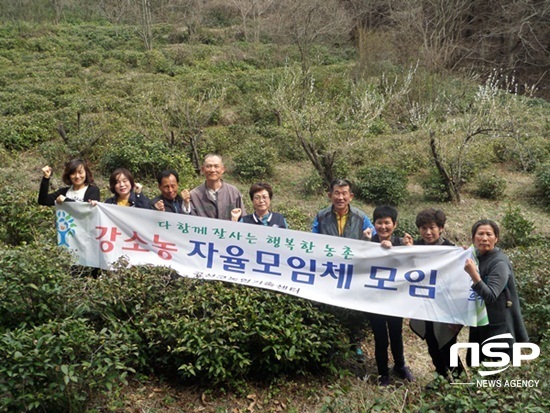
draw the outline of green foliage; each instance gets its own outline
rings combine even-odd
[[[311,231],[312,219],[310,215],[294,205],[290,205],[282,204],[283,205],[278,205],[275,211],[281,213],[285,218],[290,229],[309,232]]]
[[[315,196],[327,191],[326,190],[323,179],[320,176],[316,171],[313,171],[304,178],[300,184],[301,192],[306,196]]]
[[[358,171],[356,181],[356,191],[359,198],[377,205],[387,204],[388,205],[398,205],[408,197],[407,185],[408,181],[406,174],[396,168],[381,166],[374,166],[370,167],[366,167]]]
[[[436,169],[431,169],[428,176],[421,182],[421,184],[424,190],[424,195],[428,201],[429,200],[439,202],[447,202],[451,201],[451,196],[447,190],[445,183],[441,176]]]
[[[234,173],[243,180],[248,182],[266,179],[272,176],[274,167],[276,160],[276,150],[264,139],[259,137],[245,142],[239,146],[239,149],[234,158],[235,166]]]
[[[540,197],[550,206],[550,163],[546,163],[539,165],[535,173],[535,185]]]
[[[418,228],[416,227],[415,216],[403,216],[399,213],[398,220],[398,225],[394,232],[395,236],[403,237],[405,233],[411,235],[416,240],[419,236]]]
[[[91,328],[85,319],[64,318],[60,317],[33,327],[23,326],[9,330],[1,330],[0,345],[0,411],[62,411],[81,412],[85,411],[85,404],[92,391],[112,391],[114,387],[120,384],[127,384],[126,375],[133,370],[125,366],[124,361],[128,354],[135,351],[135,345],[128,343],[124,334],[103,329],[98,331]]]
[[[207,153],[216,153],[224,156],[231,148],[238,148],[239,143],[241,140],[241,134],[235,134],[233,128],[221,127],[211,127],[204,131],[204,133],[201,137],[200,150],[201,148],[200,159],[202,159]]]
[[[510,203],[502,220],[504,232],[500,240],[502,246],[505,247],[529,246],[534,241],[533,232],[535,228],[534,223],[523,217],[520,207],[513,207]]]
[[[545,396],[545,386],[544,382],[546,374],[538,365],[543,363],[537,363],[532,366],[526,366],[521,368],[512,368],[498,375],[502,387],[477,387],[476,380],[484,379],[474,372],[475,378],[467,380],[474,385],[454,385],[443,380],[440,381],[439,388],[433,391],[421,393],[421,407],[415,411],[423,413],[442,412],[474,412],[481,413],[502,412],[525,413],[542,413],[548,410],[550,403]],[[544,387],[537,389],[523,389],[512,386],[503,386],[506,380],[539,380],[539,386]],[[544,350],[540,349],[542,356]]]
[[[158,369],[178,374],[184,379],[192,379],[210,383],[231,382],[251,375],[263,378],[321,368],[334,368],[332,356],[343,349],[345,342],[338,322],[329,314],[318,310],[311,302],[259,289],[230,285],[218,282],[191,282],[183,279],[174,284],[174,290],[167,290],[163,305],[150,314],[146,334]]]
[[[41,238],[46,234],[53,235],[54,219],[52,209],[37,206],[37,193],[29,196],[16,187],[7,186],[0,189],[0,213],[3,223],[0,227],[0,242],[10,245],[15,246],[23,244],[29,244],[36,240]]]
[[[156,178],[157,174],[163,170],[168,169],[173,169],[179,172],[180,177],[180,181],[184,181],[189,177],[193,176],[193,170],[190,162],[183,153],[174,153],[174,148],[171,148],[167,142],[160,139],[153,139],[147,138],[141,135],[131,135],[117,140],[117,144],[110,147],[101,160],[101,167],[104,172],[108,174],[118,167],[124,167],[131,171],[136,179],[143,179],[147,177]]]
[[[23,150],[31,148],[37,144],[52,138],[54,121],[49,113],[35,113],[27,115],[19,115],[3,117],[0,123],[0,143],[4,145],[7,150]]]
[[[537,343],[541,342],[545,333],[549,331],[550,325],[550,283],[547,282],[550,277],[550,269],[547,258],[547,245],[542,244],[540,245],[535,245],[528,249],[521,247],[507,251],[508,256],[513,263],[516,282],[521,302],[522,314],[529,334],[530,340]]]
[[[266,125],[259,128],[258,133],[265,138],[270,141],[270,146],[276,148],[279,160],[300,161],[305,159],[305,155],[304,152],[295,136],[286,129],[282,127],[271,125]]]
[[[50,242],[40,248],[36,248],[36,243],[14,248],[0,250],[0,309],[0,328],[4,329],[24,325],[39,325],[57,317],[64,317],[69,315],[69,311],[66,307],[65,289],[67,286],[70,261],[70,256]]]
[[[494,173],[490,174],[485,174],[480,176],[477,180],[477,186],[473,193],[480,198],[495,200],[503,199],[506,189],[507,185],[506,179],[499,176]]]

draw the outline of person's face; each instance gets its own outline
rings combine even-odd
[[[253,206],[257,214],[261,216],[268,212],[270,205],[270,199],[268,191],[264,189],[255,193],[252,198]]]
[[[419,229],[420,235],[426,244],[435,244],[439,239],[442,233],[443,228],[438,226],[433,222],[420,226]]]
[[[75,171],[69,175],[70,180],[74,188],[79,188],[85,185],[86,177],[86,173],[85,169],[83,165],[79,165]]]
[[[170,200],[174,200],[178,194],[178,183],[174,175],[170,175],[167,177],[162,178],[159,188],[163,197]]]
[[[225,168],[220,158],[216,156],[211,156],[206,159],[201,168],[201,171],[207,181],[214,182],[219,181],[222,177],[225,171]]]
[[[398,223],[394,223],[390,217],[378,218],[374,223],[374,225],[376,232],[379,236],[380,240],[389,240],[395,229]]]
[[[482,255],[494,249],[498,239],[491,225],[480,225],[477,229],[473,239],[474,246]]]
[[[343,214],[347,211],[349,204],[355,195],[350,191],[350,186],[335,186],[332,192],[328,194],[328,196],[332,203],[334,208],[335,212]]]
[[[132,189],[132,187],[129,179],[122,173],[116,177],[115,191],[119,196],[124,197],[129,195]]]

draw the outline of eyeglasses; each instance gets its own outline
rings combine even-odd
[[[265,201],[270,199],[271,198],[267,195],[262,195],[264,196],[258,195],[257,195],[253,197],[253,200],[258,201],[264,200]]]

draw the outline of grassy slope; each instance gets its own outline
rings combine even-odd
[[[368,411],[376,405],[382,405],[384,411],[399,411],[405,406],[412,411],[422,404],[422,386],[431,379],[432,366],[424,344],[405,327],[406,357],[418,379],[417,383],[402,387],[379,389],[372,382],[375,372],[372,336],[363,343],[368,362],[364,366],[348,365],[352,376],[337,378],[310,378],[283,379],[271,385],[243,382],[243,388],[238,391],[207,390],[189,387],[183,388],[158,382],[156,378],[142,378],[134,380],[121,394],[105,402],[118,411],[167,412],[225,412],[270,411],[307,412],[330,411],[338,412]],[[154,74],[146,67],[120,70],[120,64],[114,57],[100,68],[94,64],[83,63],[85,58],[91,61],[96,58],[91,51],[86,51],[86,42],[75,36],[75,29],[56,29],[61,50],[57,51],[43,36],[52,34],[37,30],[20,41],[25,47],[3,50],[7,59],[13,54],[13,59],[0,61],[0,69],[4,88],[20,94],[33,89],[39,94],[54,93],[53,100],[66,92],[71,101],[75,95],[84,94],[87,108],[97,105],[87,116],[100,113],[102,105],[109,101],[124,113],[140,102],[137,92],[146,89],[147,82],[169,88],[174,83],[198,82],[215,83],[221,79],[241,80],[253,74],[265,79],[265,68],[255,68],[262,59],[257,47],[250,51],[257,61],[251,66],[249,56],[247,63],[235,64],[247,57],[237,46],[207,48],[200,45],[196,47],[177,46],[186,61],[176,79],[161,73]],[[461,244],[469,244],[469,228],[476,219],[483,217],[502,218],[509,202],[522,207],[525,217],[535,222],[539,233],[550,236],[550,215],[527,202],[533,176],[499,167],[499,174],[508,180],[507,198],[501,202],[479,200],[466,195],[460,205],[425,203],[416,176],[411,176],[410,200],[400,208],[401,219],[412,222],[417,211],[428,206],[442,207],[448,215],[447,235]],[[292,205],[309,217],[326,204],[325,195],[302,196],[302,183],[313,171],[308,161],[277,163],[272,181],[276,191],[273,207]],[[4,185],[17,185],[21,192],[33,196],[38,186],[41,168],[48,159],[36,148],[18,153],[0,153],[2,160],[0,175]],[[284,53],[275,59],[277,51],[265,49],[264,53],[269,53],[271,65],[277,66],[284,61]],[[229,174],[227,178],[246,194],[248,185],[240,183]],[[107,187],[106,177],[98,174],[97,181],[105,195]],[[355,201],[355,204],[371,215],[374,206]],[[89,37],[96,32],[93,26],[76,32]],[[155,193],[155,184],[153,180],[146,180],[146,192]],[[56,62],[65,75],[51,76]],[[239,99],[238,95],[229,110],[239,111]],[[124,49],[124,41],[119,39],[114,51]],[[51,140],[60,140],[51,126]],[[126,59],[132,59],[131,52],[126,51]],[[73,52],[70,47],[71,42],[76,45]],[[232,75],[232,67],[238,71]],[[60,33],[67,30],[73,34]]]

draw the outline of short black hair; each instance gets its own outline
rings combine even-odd
[[[339,187],[343,187],[347,186],[350,188],[350,192],[353,192],[352,184],[351,184],[350,180],[337,178],[338,179],[334,179],[330,182],[329,191],[331,193],[332,193],[334,189],[334,187],[338,186]]]
[[[396,208],[392,206],[388,205],[382,205],[376,207],[373,212],[373,224],[378,219],[386,218],[387,217],[391,218],[392,222],[395,224],[397,220],[398,214],[398,212]]]
[[[499,227],[497,223],[489,219],[481,219],[474,224],[471,231],[472,235],[472,239],[474,238],[479,227],[483,225],[487,225],[491,226],[493,230],[496,237],[499,238],[499,234],[500,232]]]
[[[178,173],[174,170],[168,169],[170,170],[165,170],[159,173],[157,176],[158,185],[161,185],[162,181],[162,179],[169,177],[170,175],[174,175],[174,178],[175,176],[177,182],[179,183],[179,177]]]
[[[417,228],[433,223],[435,223],[439,228],[444,228],[446,221],[446,215],[442,210],[433,208],[428,208],[419,212],[416,217],[416,224]]]

